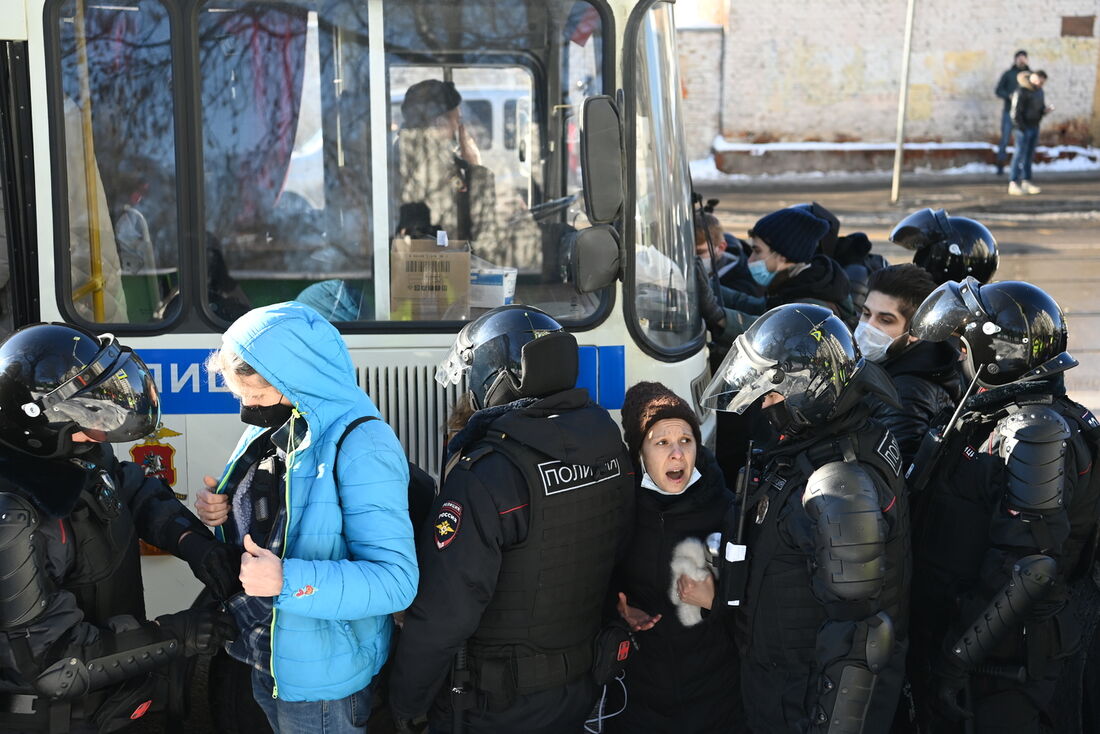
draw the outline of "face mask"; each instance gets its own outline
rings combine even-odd
[[[713,270],[713,264],[712,260],[709,256],[699,257],[704,273],[708,276],[712,274]]]
[[[793,427],[794,419],[787,407],[786,401],[782,401],[762,408],[761,412],[769,424],[775,429],[778,434],[783,435],[794,433],[795,431]]]
[[[854,336],[862,354],[865,358],[873,362],[880,362],[885,358],[889,348],[895,339],[868,322],[861,321],[855,329]]]
[[[748,263],[748,267],[749,273],[755,282],[762,286],[766,286],[770,284],[777,273],[768,270],[766,263],[762,259]]]
[[[269,406],[251,406],[241,405],[240,418],[243,423],[266,428],[281,426],[289,420],[293,409],[292,406],[277,403]]]
[[[648,472],[644,465],[644,461],[641,461],[643,473],[641,482],[641,486],[664,496],[675,496],[678,494],[682,494],[702,477],[698,469],[693,467],[692,473],[689,480],[684,489],[681,493],[673,493],[662,490]]]

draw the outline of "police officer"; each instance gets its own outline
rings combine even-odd
[[[982,392],[967,400],[955,425],[938,428],[922,445],[911,474],[914,514],[914,641],[910,672],[918,711],[929,731],[962,731],[962,720],[972,717],[975,732],[1036,732],[1050,724],[1049,705],[1064,658],[1078,645],[1069,587],[1090,567],[1097,508],[1097,488],[1091,480],[1098,424],[1092,414],[1066,396],[1063,375],[1078,363],[1066,352],[1067,332],[1063,314],[1054,300],[1033,284],[1009,281],[983,285],[973,278],[941,284],[912,316],[912,335],[932,342],[958,335],[965,350],[964,372]]]
[[[752,463],[757,475],[740,507],[746,532],[735,543],[747,546],[748,582],[742,594],[728,594],[727,566],[720,569],[720,598],[715,607],[737,610],[737,634],[742,656],[742,692],[749,728],[754,732],[888,732],[901,688],[907,639],[908,541],[907,509],[898,445],[884,427],[868,419],[867,394],[897,401],[888,377],[875,365],[862,359],[846,326],[826,308],[805,304],[789,304],[768,311],[739,338],[702,398],[705,406],[736,413],[758,403],[781,438]]]
[[[98,337],[69,325],[39,324],[17,331],[0,345],[0,580],[0,731],[113,731],[166,699],[164,667],[180,657],[213,652],[234,629],[226,615],[210,610],[189,610],[146,621],[139,563],[138,537],[190,561],[197,577],[224,599],[236,583],[238,552],[220,550],[209,531],[177,500],[162,480],[145,477],[140,465],[116,461],[109,442],[134,441],[154,431],[159,421],[158,397],[149,372],[138,356],[108,335]]]
[[[897,224],[890,234],[890,241],[914,252],[913,263],[927,270],[937,285],[950,281],[958,281],[972,276],[982,283],[987,283],[994,277],[999,261],[999,253],[996,241],[990,231],[978,221],[966,217],[950,216],[946,210],[926,208],[913,213]]]
[[[434,731],[555,733],[581,730],[597,696],[592,677],[593,645],[609,593],[611,573],[632,518],[634,485],[629,459],[617,427],[607,411],[592,403],[585,389],[574,388],[577,376],[577,341],[547,314],[527,306],[513,305],[492,310],[464,327],[436,376],[445,386],[467,381],[474,412],[462,430],[449,441],[446,474],[418,554],[421,576],[418,594],[406,615],[391,681],[390,703],[395,718],[407,720],[419,715],[436,699],[428,718]]]

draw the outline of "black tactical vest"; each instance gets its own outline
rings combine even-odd
[[[743,647],[754,662],[781,668],[803,668],[814,662],[818,630],[827,617],[823,604],[815,598],[810,587],[814,548],[814,527],[802,504],[802,493],[812,472],[833,461],[858,462],[867,470],[878,488],[881,509],[890,515],[890,531],[886,545],[886,580],[879,606],[891,616],[897,641],[904,642],[908,636],[908,598],[910,574],[907,494],[901,472],[901,456],[896,442],[885,428],[871,421],[857,433],[845,434],[815,444],[795,457],[780,456],[770,462],[761,474],[759,488],[749,499],[746,512],[747,541],[750,566],[745,615],[738,617],[738,629]]]
[[[75,562],[72,570],[62,582],[62,588],[73,593],[88,622],[105,627],[106,620],[115,615],[129,614],[140,620],[145,619],[144,596],[141,578],[139,546],[133,519],[127,506],[121,502],[110,476],[103,472],[99,481],[92,483],[82,492],[75,508],[69,515],[70,542],[75,552]]]
[[[528,534],[524,543],[505,549],[495,592],[468,646],[480,689],[501,694],[525,694],[560,686],[591,671],[593,641],[599,628],[624,521],[624,506],[634,489],[626,453],[600,466],[568,465],[496,432],[490,432],[469,455],[465,469],[490,450],[502,454],[522,473],[530,494]]]

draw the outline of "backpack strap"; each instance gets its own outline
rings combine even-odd
[[[364,423],[374,420],[381,420],[376,416],[362,416],[349,423],[336,443],[336,449],[333,461],[332,471],[334,480],[337,486],[339,486],[339,481],[337,469],[337,461],[341,446],[346,438],[355,428]]]

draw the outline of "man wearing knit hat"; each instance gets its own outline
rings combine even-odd
[[[728,344],[751,325],[760,314],[779,305],[798,302],[825,306],[846,321],[855,314],[851,304],[849,281],[843,269],[832,259],[818,252],[821,239],[829,233],[829,224],[805,208],[791,207],[773,212],[760,219],[749,232],[752,251],[748,264],[750,274],[763,291],[760,296],[722,288],[721,310],[703,308],[704,317],[715,341]]]

